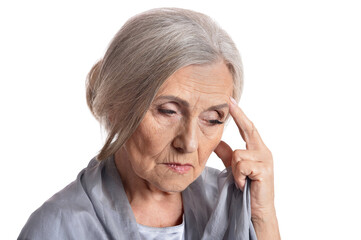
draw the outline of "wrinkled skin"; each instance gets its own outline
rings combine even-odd
[[[134,133],[125,144],[115,155],[116,164],[137,222],[145,225],[158,227],[173,226],[181,222],[183,211],[182,205],[181,192],[201,174],[210,155],[214,150],[226,167],[231,166],[236,183],[242,190],[247,176],[252,180],[251,195],[252,217],[258,237],[267,236],[278,231],[277,221],[274,208],[273,177],[273,163],[272,154],[264,144],[254,125],[232,99],[233,85],[232,77],[224,61],[208,65],[191,65],[180,69],[171,76],[162,86],[147,112],[144,118]],[[240,131],[239,140],[243,139],[246,143],[247,149],[243,150],[232,150],[221,138],[224,128],[224,123],[229,113],[235,121]],[[170,164],[176,164],[187,166],[186,171],[174,171]],[[269,221],[265,226],[264,220]]]

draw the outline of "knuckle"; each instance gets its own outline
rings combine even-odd
[[[236,161],[240,161],[242,158],[242,151],[238,149],[239,150],[235,150],[233,153],[233,157],[232,155],[233,159],[235,159]]]
[[[248,162],[246,161],[239,161],[237,164],[237,171],[242,172],[240,173],[244,174],[248,171],[249,165],[248,167]]]
[[[267,147],[262,150],[262,155],[263,159],[267,161],[271,161],[272,163],[273,159],[273,156],[271,151],[270,151]]]
[[[238,162],[237,162],[234,167],[233,170],[233,175],[235,176],[239,176],[240,168],[240,162],[242,161]]]
[[[242,170],[244,168],[245,162],[243,161],[239,161],[237,164],[237,170]]]

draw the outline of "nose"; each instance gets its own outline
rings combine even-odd
[[[198,148],[197,124],[198,123],[189,121],[189,122],[182,126],[181,126],[177,136],[174,138],[173,143],[172,142],[174,148],[178,151],[182,153],[190,153],[196,151]]]

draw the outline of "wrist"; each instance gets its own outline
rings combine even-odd
[[[278,222],[275,209],[273,207],[273,210],[270,210],[261,214],[254,216],[252,216],[252,221],[258,240],[281,240],[280,236]]]
[[[251,210],[252,215],[251,218],[253,222],[257,222],[260,223],[265,222],[274,218],[276,218],[276,211],[274,205],[270,205],[272,206],[260,208],[256,210],[254,209]]]

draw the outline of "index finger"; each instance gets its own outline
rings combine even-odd
[[[255,149],[259,148],[264,145],[262,139],[252,121],[251,122],[242,110],[237,104],[235,100],[231,97],[230,98],[230,110],[229,108],[230,113],[236,124],[243,139],[246,143],[247,149]]]

